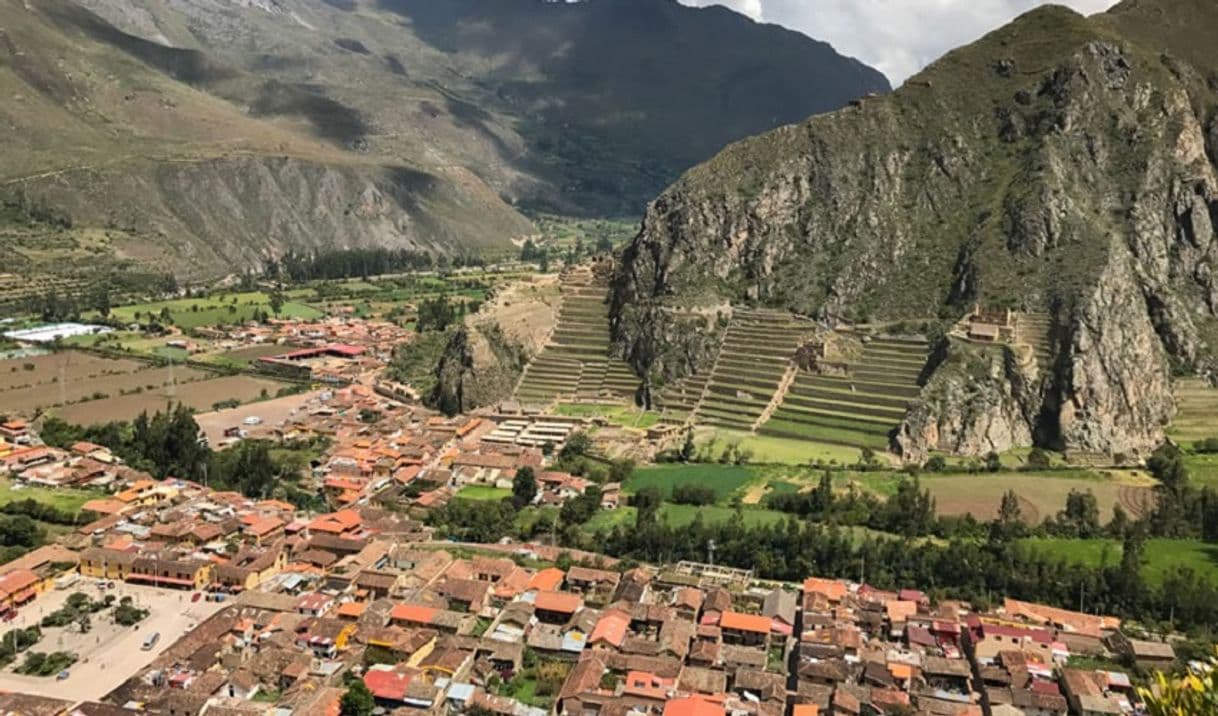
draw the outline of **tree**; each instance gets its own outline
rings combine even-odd
[[[923,468],[929,472],[942,472],[947,466],[947,461],[942,455],[932,455],[926,462],[923,467]]]
[[[340,716],[371,716],[376,706],[374,696],[362,680],[353,681],[340,702]]]
[[[635,468],[635,462],[629,459],[622,459],[613,462],[610,467],[608,478],[610,482],[621,483],[626,483],[633,476]]]
[[[278,286],[269,294],[269,304],[273,313],[277,316],[280,315],[286,301],[283,291]]]
[[[696,447],[692,430],[687,430],[684,436],[684,440],[679,455],[681,462],[689,462],[694,458]]]
[[[592,450],[592,441],[585,432],[577,432],[570,435],[559,453],[559,459],[566,460],[585,456]]]
[[[1023,519],[1023,514],[1018,495],[1012,490],[1008,490],[1002,497],[998,513],[998,519],[994,526],[996,538],[1004,540],[1017,539],[1023,536],[1026,531]]]
[[[518,469],[513,480],[512,493],[512,503],[518,510],[532,503],[538,494],[538,485],[533,467],[525,466]]]
[[[995,473],[1001,471],[1002,467],[1001,459],[997,452],[990,451],[985,457],[985,468],[988,472]]]
[[[1194,714],[1209,714],[1218,713],[1218,658],[1211,658],[1207,665],[1180,676],[1170,676],[1160,672],[1156,673],[1154,683],[1149,687],[1138,687],[1138,695],[1144,700],[1148,716],[1190,716]]]
[[[1050,467],[1051,463],[1049,453],[1041,447],[1034,447],[1029,453],[1026,462],[1026,466],[1030,469],[1046,469]]]

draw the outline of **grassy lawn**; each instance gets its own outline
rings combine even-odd
[[[6,504],[27,499],[33,499],[39,502],[53,506],[63,511],[75,514],[79,511],[84,503],[94,498],[105,497],[103,492],[75,489],[56,489],[41,487],[16,487],[6,478],[0,478],[0,505]]]
[[[860,450],[856,448],[807,440],[751,434],[724,430],[699,431],[698,446],[708,445],[713,453],[718,453],[731,444],[738,444],[741,449],[752,451],[752,463],[773,463],[793,465],[802,465],[816,461],[827,463],[854,464],[859,460]]]
[[[462,488],[456,495],[457,498],[469,500],[484,501],[498,501],[510,497],[512,493],[509,489],[477,485],[471,485]]]
[[[639,468],[623,487],[624,492],[634,493],[649,487],[656,487],[668,495],[678,486],[690,484],[714,489],[717,502],[725,502],[733,494],[753,480],[754,474],[748,467],[711,464],[669,464]]]
[[[1209,544],[1196,540],[1151,539],[1146,542],[1142,576],[1152,584],[1160,584],[1167,573],[1179,567],[1186,567],[1214,581],[1218,581],[1218,545]],[[1022,542],[1033,549],[1045,551],[1069,561],[1094,567],[1105,563],[1112,565],[1119,563],[1123,547],[1119,541],[1108,539],[1089,539],[1028,538]]]

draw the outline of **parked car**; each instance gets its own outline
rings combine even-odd
[[[65,669],[57,674],[57,680],[61,681],[69,678],[70,674],[69,670]]]
[[[202,595],[202,593],[200,592],[196,592],[192,595],[191,600],[193,602],[197,602],[201,599]]]

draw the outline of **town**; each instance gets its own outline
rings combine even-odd
[[[44,679],[0,672],[0,710],[7,714],[105,716],[139,711],[168,714],[339,714],[341,701],[355,691],[387,713],[608,714],[1033,714],[1137,714],[1140,701],[1127,672],[1074,664],[1118,660],[1146,669],[1169,668],[1177,658],[1170,644],[1130,636],[1119,619],[1008,599],[985,611],[955,600],[933,601],[915,585],[893,592],[850,581],[810,576],[801,584],[760,579],[750,570],[690,562],[629,565],[606,556],[529,543],[458,544],[436,539],[433,528],[390,505],[417,480],[444,485],[415,499],[424,508],[443,500],[456,484],[496,485],[529,468],[537,470],[537,501],[565,502],[582,494],[583,480],[544,471],[541,450],[489,440],[495,431],[476,419],[446,420],[415,415],[378,394],[345,387],[292,421],[290,429],[331,433],[336,445],[315,472],[333,511],[312,515],[278,499],[255,499],[175,478],[155,479],[123,465],[106,448],[82,442],[64,450],[43,446],[19,421],[6,423],[4,465],[18,484],[63,486],[106,485],[112,494],[83,504],[99,518],[3,566],[0,587],[11,662],[61,661]],[[136,628],[96,625],[124,604],[135,604]],[[93,630],[51,618],[66,611],[95,614]],[[392,415],[371,428],[356,417],[362,409]],[[54,641],[57,653],[41,656],[42,644]]]

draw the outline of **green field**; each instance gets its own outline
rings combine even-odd
[[[712,464],[673,464],[639,468],[623,487],[623,491],[632,494],[649,487],[659,488],[667,497],[677,486],[690,485],[712,488],[715,492],[717,502],[725,502],[728,498],[754,479],[754,474],[748,467]]]
[[[139,320],[147,320],[150,314],[155,317],[160,315],[163,310],[168,309],[173,324],[185,330],[214,325],[240,323],[251,319],[256,309],[271,314],[269,296],[262,292],[244,292],[203,298],[188,298],[135,304],[113,308],[110,315],[120,320],[132,322]],[[303,303],[288,301],[283,306],[279,315],[286,318],[315,319],[324,315],[321,311]]]
[[[461,489],[455,496],[460,499],[479,501],[498,501],[512,496],[512,491],[508,489],[477,485],[469,485]]]
[[[834,444],[817,442],[810,440],[761,435],[719,429],[708,431],[699,431],[698,442],[700,448],[705,446],[716,455],[729,445],[734,444],[745,450],[752,452],[751,462],[796,465],[805,465],[810,462],[818,462],[846,465],[857,463],[861,454],[860,449]]]
[[[15,487],[7,478],[0,478],[0,506],[23,500],[30,499],[53,506],[63,511],[74,514],[80,511],[83,504],[88,501],[96,498],[105,497],[104,493],[90,490],[70,489],[55,489],[40,487]]]
[[[1179,567],[1186,567],[1218,583],[1218,546],[1194,540],[1150,539],[1145,544],[1142,577],[1152,584],[1160,584],[1167,573]],[[1120,562],[1122,551],[1121,541],[1108,539],[1077,539],[1029,538],[1022,542],[1031,549],[1044,551],[1069,561],[1095,567],[1103,564],[1114,565]]]

